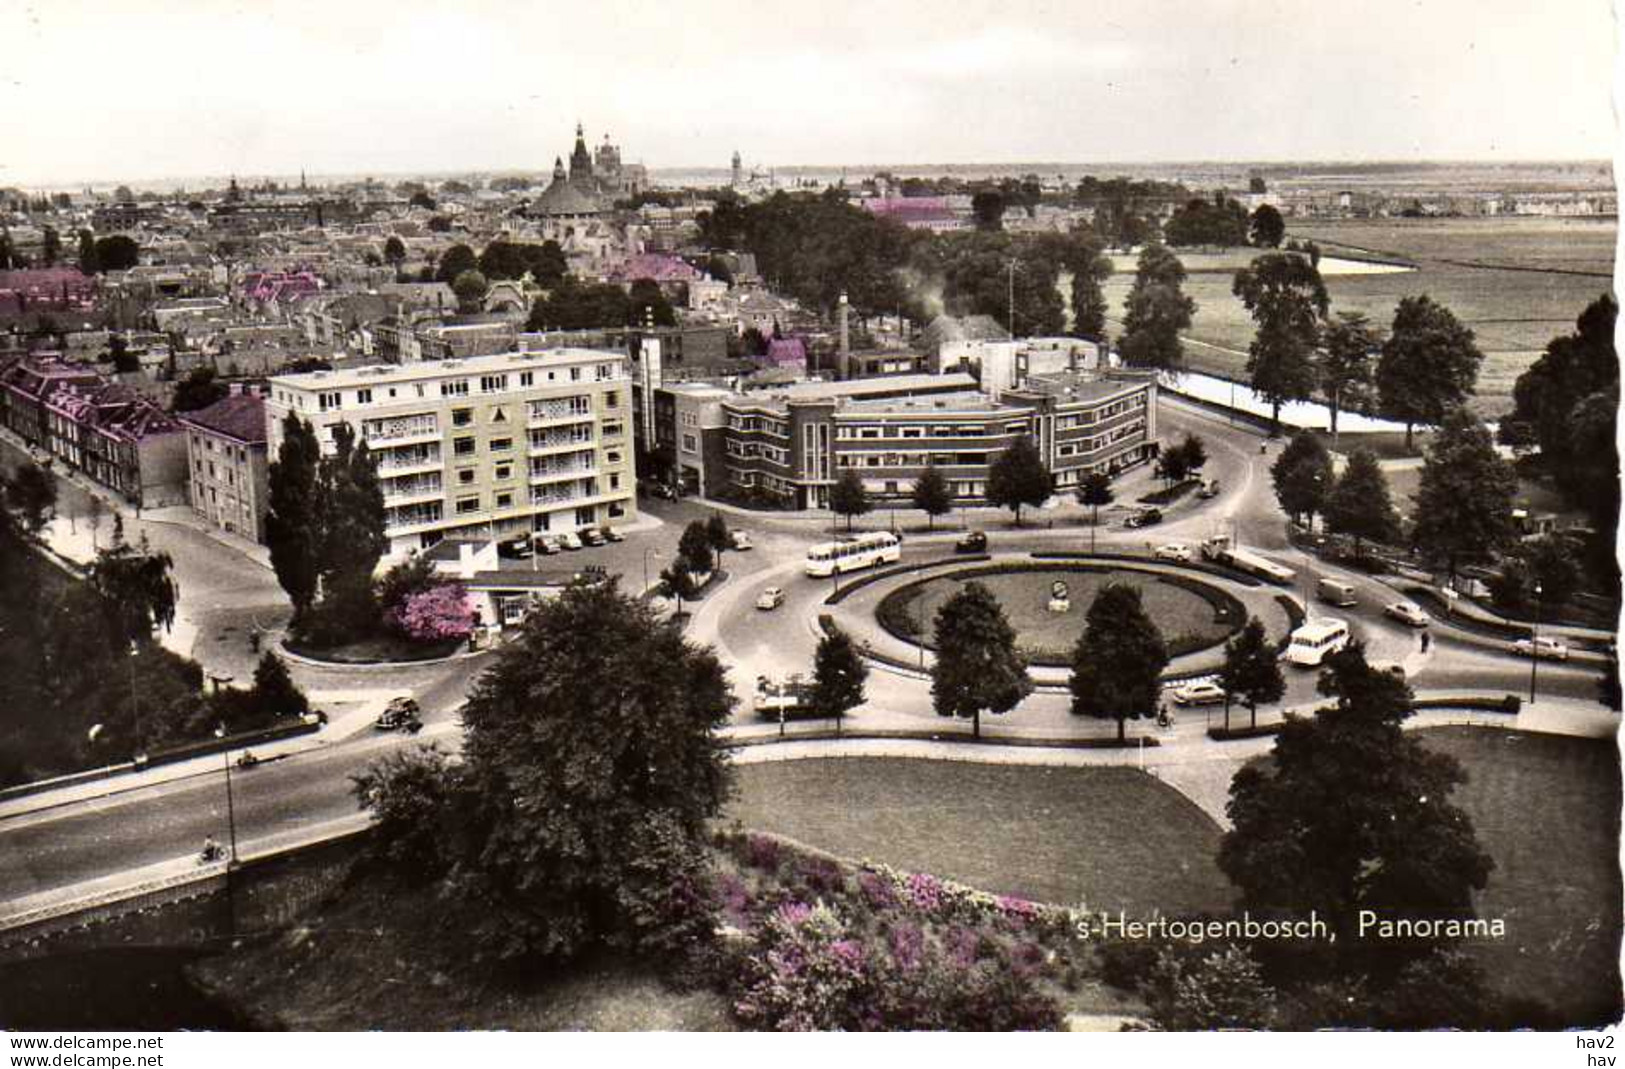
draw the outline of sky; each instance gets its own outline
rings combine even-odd
[[[1597,159],[1614,155],[1613,54],[1616,35],[1609,0],[1352,0],[1070,0],[939,0],[933,3],[664,0],[660,3],[533,0],[270,0],[3,0],[0,12],[0,187],[209,175],[369,174],[549,169],[583,121],[591,144],[610,132],[627,161],[658,167],[725,166],[736,148],[750,166],[1204,160]]]

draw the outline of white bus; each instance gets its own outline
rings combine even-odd
[[[890,532],[870,532],[836,542],[818,544],[808,550],[805,570],[809,576],[826,577],[833,573],[850,571],[898,560],[900,556],[900,539]]]
[[[1292,632],[1285,656],[1290,663],[1305,667],[1315,667],[1321,665],[1327,656],[1344,648],[1352,638],[1346,621],[1334,618],[1323,618],[1308,621]]]

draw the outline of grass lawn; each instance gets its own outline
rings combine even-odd
[[[1573,330],[1575,319],[1593,299],[1610,289],[1613,254],[1617,226],[1614,221],[1507,218],[1486,220],[1361,220],[1289,224],[1288,237],[1313,239],[1335,254],[1334,243],[1382,256],[1397,256],[1418,262],[1419,271],[1392,274],[1334,275],[1325,278],[1334,311],[1361,311],[1386,331],[1401,297],[1427,294],[1451,309],[1474,333],[1486,359],[1480,373],[1475,407],[1491,418],[1510,409],[1513,382],[1553,337]],[[1187,345],[1186,358],[1192,369],[1245,380],[1245,352],[1253,336],[1253,323],[1231,291],[1230,272],[1192,273],[1184,289],[1199,304],[1188,336],[1207,345]],[[1115,316],[1133,280],[1132,269],[1118,272],[1103,288]],[[1585,270],[1594,274],[1553,273]]]
[[[1147,612],[1176,653],[1190,652],[1223,642],[1239,626],[1244,616],[1218,621],[1213,604],[1193,591],[1143,572],[1052,568],[1026,571],[965,576],[988,587],[998,599],[1016,634],[1018,645],[1038,664],[1069,665],[1073,646],[1084,629],[1086,614],[1100,588],[1109,582],[1121,582],[1139,589]],[[944,576],[923,582],[906,605],[918,634],[930,636],[937,611],[964,586],[961,577]],[[1051,613],[1047,607],[1053,581],[1066,582],[1072,609],[1065,613]]]
[[[1620,1001],[1621,879],[1619,864],[1621,777],[1619,753],[1611,742],[1464,727],[1431,729],[1421,734],[1429,748],[1456,756],[1472,777],[1455,797],[1472,818],[1481,842],[1497,864],[1479,904],[1480,916],[1504,918],[1509,936],[1504,943],[1473,948],[1492,980],[1509,992],[1544,1000],[1575,1025],[1617,1016]]]
[[[869,859],[907,870],[932,873],[984,889],[1057,904],[1127,911],[1142,916],[1225,909],[1233,892],[1214,862],[1221,832],[1192,802],[1149,776],[1128,767],[1049,768],[910,759],[846,758],[777,762],[739,767],[739,791],[727,814],[749,827],[775,832],[853,860]]]

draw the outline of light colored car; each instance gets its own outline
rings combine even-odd
[[[769,587],[762,591],[756,602],[757,609],[767,611],[775,609],[784,604],[785,596],[783,589],[778,587]]]
[[[1526,638],[1515,641],[1512,645],[1513,651],[1523,656],[1532,656],[1538,659],[1549,659],[1565,661],[1569,658],[1569,649],[1562,641],[1550,638]]]
[[[1173,694],[1174,700],[1178,705],[1191,705],[1222,704],[1225,700],[1225,692],[1218,683],[1210,681],[1201,681],[1186,684],[1176,689]]]
[[[557,542],[560,547],[566,550],[578,550],[583,548],[583,543],[579,536],[573,532],[567,532],[557,536]]]
[[[1154,552],[1155,559],[1159,560],[1186,563],[1193,559],[1193,551],[1189,545],[1182,543],[1174,542],[1157,546]]]
[[[1383,610],[1385,615],[1413,627],[1426,627],[1430,625],[1431,619],[1426,612],[1414,603],[1407,601],[1399,601],[1385,606]]]
[[[730,534],[731,548],[736,551],[747,551],[754,548],[750,537],[747,533],[740,531],[732,531]]]

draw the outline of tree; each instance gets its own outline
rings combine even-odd
[[[174,623],[179,590],[172,576],[173,560],[167,553],[147,551],[144,542],[140,550],[125,543],[121,531],[111,545],[101,551],[87,573],[88,581],[101,597],[108,619],[108,630],[121,648],[130,644],[144,645],[150,642],[156,628],[170,629]]]
[[[1274,248],[1279,247],[1285,235],[1285,223],[1280,211],[1270,204],[1261,204],[1252,214],[1250,221],[1250,239],[1255,246]]]
[[[23,461],[8,474],[0,471],[0,507],[8,515],[15,518],[24,534],[31,540],[37,540],[46,526],[54,517],[58,498],[56,481],[49,471],[32,461]],[[92,493],[88,500],[99,505],[101,499]]]
[[[1243,206],[1218,191],[1212,200],[1197,198],[1176,209],[1163,229],[1166,240],[1170,246],[1212,246],[1229,247],[1247,244],[1248,218]]]
[[[468,639],[475,629],[475,612],[464,586],[456,582],[437,582],[425,589],[408,595],[392,615],[401,631],[415,640],[430,642]]]
[[[1164,481],[1167,487],[1184,480],[1189,472],[1186,452],[1177,445],[1163,450],[1157,461],[1157,473]]]
[[[1406,423],[1406,447],[1411,447],[1414,425],[1419,422],[1438,425],[1450,410],[1463,405],[1472,394],[1483,355],[1475,344],[1473,331],[1462,325],[1448,309],[1425,296],[1402,298],[1397,307],[1393,324],[1375,371],[1375,381],[1383,413]]]
[[[94,234],[89,229],[83,229],[78,232],[78,265],[81,273],[88,276],[99,273],[101,269],[98,257]]]
[[[1074,646],[1070,682],[1072,715],[1117,720],[1119,742],[1125,740],[1126,720],[1156,715],[1161,689],[1161,674],[1170,660],[1167,647],[1157,627],[1145,611],[1138,588],[1113,581],[1101,587],[1087,613],[1085,629]]]
[[[820,638],[814,661],[814,686],[811,703],[818,716],[835,720],[838,735],[845,714],[864,702],[868,669],[848,634],[837,628]]]
[[[1225,692],[1225,730],[1229,730],[1229,712],[1231,699],[1239,699],[1249,709],[1252,727],[1256,728],[1256,712],[1259,704],[1279,701],[1285,693],[1285,683],[1275,648],[1268,642],[1264,626],[1257,617],[1251,617],[1241,631],[1226,644],[1224,660],[1220,675],[1220,684]]]
[[[1178,372],[1184,366],[1180,332],[1190,327],[1197,304],[1185,295],[1182,288],[1186,275],[1184,266],[1175,255],[1164,246],[1152,244],[1144,247],[1139,256],[1135,280],[1125,300],[1124,332],[1119,344],[1123,359],[1129,366],[1152,368]]]
[[[1096,551],[1096,532],[1098,528],[1098,513],[1101,506],[1111,504],[1114,499],[1111,476],[1102,470],[1087,474],[1080,484],[1076,496],[1079,504],[1092,508],[1091,527],[1091,554]]]
[[[1320,440],[1309,431],[1301,431],[1293,436],[1271,467],[1271,475],[1278,501],[1285,512],[1296,520],[1305,520],[1312,529],[1315,515],[1323,510],[1326,499],[1333,487],[1335,478],[1330,454]]]
[[[283,420],[283,439],[268,472],[267,511],[265,515],[265,544],[271,552],[271,567],[294,607],[294,625],[297,629],[315,601],[322,562],[322,534],[315,510],[315,490],[322,452],[311,426],[291,412]]]
[[[912,505],[928,514],[928,526],[933,529],[936,516],[948,514],[953,508],[953,496],[946,479],[935,465],[928,463],[914,483],[912,490]]]
[[[452,246],[440,257],[435,277],[437,281],[449,284],[464,272],[477,270],[478,262],[473,250],[465,244],[457,244]]]
[[[986,499],[989,504],[1010,509],[1013,513],[1016,525],[1021,526],[1021,510],[1023,506],[1038,507],[1048,500],[1052,492],[1051,477],[1031,439],[1023,434],[996,457],[990,466],[986,486]]]
[[[546,300],[538,299],[534,304],[528,326],[529,330],[576,330],[628,326],[632,321],[632,307],[628,294],[617,285],[610,283],[581,284],[572,276],[566,276],[553,288]]]
[[[437,204],[434,198],[425,190],[420,189],[413,192],[408,201],[410,206],[424,209],[431,212],[437,210]]]
[[[850,531],[853,517],[865,514],[872,510],[872,503],[861,479],[855,471],[849,470],[843,472],[830,489],[829,494],[830,508],[834,514],[846,517],[848,530]]]
[[[1210,1031],[1218,1029],[1266,1029],[1276,1021],[1278,993],[1266,983],[1257,962],[1242,948],[1232,945],[1194,955],[1183,955],[1166,948],[1161,949],[1144,992],[1153,1020],[1165,1031]]]
[[[969,581],[938,610],[934,622],[935,661],[931,670],[933,707],[938,716],[973,719],[973,737],[980,738],[980,713],[1004,714],[1015,707],[1033,690],[1024,659],[1015,646],[1016,635],[991,591],[981,583]]]
[[[645,325],[652,322],[656,327],[677,327],[677,318],[675,310],[658,283],[648,278],[633,281],[629,294],[630,314],[634,324]]]
[[[1388,482],[1374,454],[1369,449],[1359,448],[1350,456],[1347,465],[1323,503],[1326,527],[1333,533],[1353,537],[1357,559],[1363,556],[1362,547],[1365,540],[1388,544],[1396,541],[1400,533],[1400,522],[1391,500]]]
[[[370,627],[378,618],[373,597],[373,581],[377,565],[388,545],[382,489],[377,474],[377,462],[364,440],[358,440],[348,423],[333,424],[334,454],[321,460],[315,490],[316,512],[314,518],[318,551],[317,562],[323,608],[330,611],[329,619],[354,632]]]
[[[308,698],[292,679],[284,662],[274,652],[266,651],[262,655],[254,673],[253,702],[260,713],[267,717],[299,716],[308,712],[310,708]]]
[[[1509,464],[1499,457],[1486,426],[1463,407],[1446,414],[1426,453],[1418,486],[1412,541],[1428,557],[1446,562],[1452,581],[1461,561],[1484,558],[1505,545],[1512,537],[1512,510],[1517,480]]]
[[[191,371],[176,387],[172,403],[173,410],[178,413],[196,411],[207,407],[228,396],[229,390],[226,384],[219,381],[215,369],[207,366],[200,366]]]
[[[1191,473],[1199,472],[1205,467],[1208,457],[1204,441],[1201,437],[1187,432],[1177,448],[1183,452],[1187,470]]]
[[[1113,274],[1113,262],[1105,254],[1098,240],[1088,233],[1075,230],[1070,236],[1073,240],[1065,255],[1064,265],[1071,274],[1070,299],[1073,315],[1073,333],[1077,336],[1099,340],[1105,337],[1108,307],[1102,286]]]
[[[407,259],[407,251],[405,245],[397,235],[391,235],[385,242],[383,252],[383,260],[398,271],[401,264]]]
[[[447,897],[466,904],[471,948],[477,961],[515,966],[557,962],[597,949],[659,961],[709,947],[716,928],[706,865],[709,821],[718,816],[729,789],[727,760],[713,733],[727,721],[734,703],[720,662],[611,583],[571,587],[538,607],[473,686],[462,716],[466,734],[460,770],[436,763],[424,772],[409,813],[379,828],[384,846],[408,835],[421,848],[428,846],[408,818],[415,814],[439,832],[441,846],[411,861],[429,868]],[[390,797],[385,776],[373,778],[362,802]]]
[[[128,270],[140,262],[140,249],[136,242],[128,236],[115,234],[95,240],[95,258],[100,272]]]
[[[1002,223],[1005,210],[1005,202],[1001,193],[995,190],[982,190],[972,195],[972,212],[977,228],[984,231],[999,231],[1003,229]]]
[[[660,573],[660,584],[658,591],[661,596],[674,599],[677,603],[674,618],[681,618],[683,614],[683,601],[697,598],[701,588],[695,576],[692,563],[686,556],[679,552],[670,565]]]
[[[1346,405],[1368,401],[1373,381],[1374,359],[1381,346],[1381,338],[1362,313],[1339,312],[1333,321],[1327,325],[1322,335],[1324,350],[1318,365],[1319,387],[1328,404],[1330,429],[1335,443],[1338,433],[1338,415]]]
[[[1455,758],[1429,749],[1401,729],[1412,710],[1405,682],[1369,666],[1358,642],[1329,657],[1319,690],[1335,701],[1309,717],[1287,719],[1276,739],[1269,765],[1245,765],[1233,779],[1227,812],[1233,824],[1219,848],[1219,867],[1242,892],[1244,905],[1256,915],[1305,915],[1313,909],[1337,935],[1337,951],[1350,957],[1385,954],[1404,960],[1431,950],[1426,942],[1391,943],[1378,949],[1356,938],[1358,910],[1416,918],[1473,916],[1473,892],[1484,889],[1493,863],[1480,847],[1469,816],[1449,800],[1453,790],[1467,778]]]
[[[1619,462],[1615,443],[1619,382],[1619,363],[1614,338],[1619,303],[1609,294],[1603,294],[1579,315],[1575,332],[1553,338],[1540,358],[1519,376],[1514,388],[1515,411],[1502,424],[1502,444],[1515,445],[1512,428],[1526,428],[1526,442],[1540,445],[1541,465],[1554,476],[1567,499],[1587,512],[1594,530],[1607,533],[1604,559],[1613,556],[1612,532],[1617,525],[1620,499]]]
[[[719,570],[723,553],[732,548],[732,534],[725,520],[720,512],[712,512],[705,525],[708,547],[714,552]]]
[[[1581,578],[1580,570],[1571,546],[1564,539],[1548,535],[1520,546],[1521,554],[1526,560],[1532,581],[1539,586],[1540,593],[1535,596],[1536,607],[1548,609],[1566,604],[1579,589]]]
[[[489,284],[485,276],[477,270],[470,270],[459,273],[452,281],[451,288],[458,301],[460,311],[467,313],[479,311],[486,295],[489,291]]]
[[[1237,271],[1231,288],[1255,320],[1256,328],[1249,350],[1247,367],[1255,393],[1272,404],[1272,434],[1279,433],[1281,404],[1310,398],[1316,386],[1315,350],[1319,340],[1319,320],[1327,314],[1330,300],[1317,269],[1301,256],[1288,253],[1268,253],[1255,258],[1250,266]]]
[[[62,244],[59,232],[53,227],[48,226],[43,228],[43,237],[42,258],[45,266],[55,266],[61,258]]]
[[[435,233],[447,233],[452,229],[453,225],[452,221],[449,217],[442,215],[435,215],[428,220],[426,224],[428,230]]]
[[[712,572],[715,566],[711,534],[707,521],[696,520],[690,522],[685,528],[679,540],[678,553],[688,564],[691,571],[697,575],[703,575]]]

